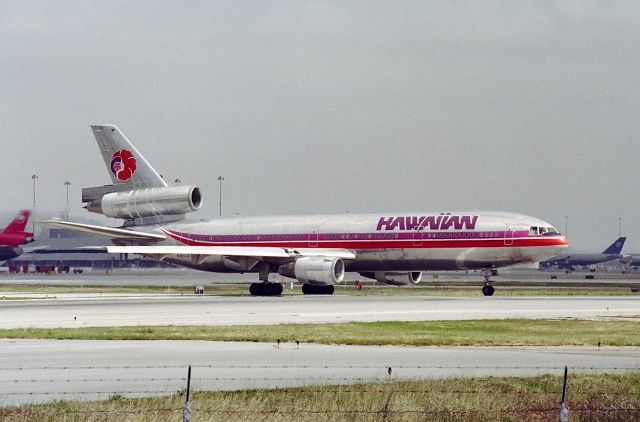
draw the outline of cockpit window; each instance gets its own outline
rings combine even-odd
[[[545,235],[549,236],[553,235],[557,235],[560,233],[553,227],[545,227],[531,226],[529,232],[530,235]]]

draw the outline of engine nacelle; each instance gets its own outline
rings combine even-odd
[[[369,272],[359,273],[364,277],[374,279],[379,282],[385,284],[400,286],[405,285],[414,285],[418,284],[421,280],[422,276],[422,272],[387,272],[377,271],[375,272]]]
[[[278,270],[279,274],[286,277],[294,278],[301,282],[316,285],[331,285],[339,283],[344,279],[345,267],[343,260],[339,258],[323,257],[302,257],[291,263],[280,266]]]
[[[143,217],[184,214],[198,210],[202,204],[200,189],[195,186],[168,186],[110,193],[104,195],[101,199],[89,202],[86,207],[88,211],[99,213],[111,218],[133,219]]]

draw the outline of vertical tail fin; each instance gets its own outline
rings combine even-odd
[[[20,233],[24,232],[25,228],[27,225],[31,214],[31,210],[22,210],[16,218],[4,229],[3,233]]]
[[[626,240],[626,237],[620,237],[615,241],[606,249],[603,252],[603,254],[620,254]]]
[[[141,154],[115,125],[92,125],[91,127],[112,180],[113,184],[124,188],[126,185],[131,190],[136,189],[168,186],[162,178],[157,172],[146,160]]]

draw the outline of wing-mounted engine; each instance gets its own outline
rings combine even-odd
[[[198,210],[202,204],[201,190],[195,186],[166,186],[106,193],[96,198],[97,195],[86,195],[83,190],[83,201],[87,202],[86,207],[88,211],[102,214],[108,217],[134,220],[156,218],[164,216],[180,216]]]
[[[301,257],[294,262],[283,265],[278,268],[278,273],[283,276],[296,279],[302,283],[316,285],[333,285],[341,282],[344,278],[345,268],[344,262],[341,258],[323,257]]]
[[[387,272],[377,271],[375,272],[363,272],[359,274],[364,277],[374,279],[379,282],[384,284],[400,286],[405,285],[414,285],[418,284],[421,280],[422,276],[422,272]]]

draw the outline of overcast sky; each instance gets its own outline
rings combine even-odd
[[[208,218],[218,215],[218,176],[223,174],[223,215],[486,209],[520,212],[545,219],[564,232],[566,215],[573,249],[602,250],[617,237],[619,216],[628,239],[626,251],[640,251],[639,190],[640,76],[640,3],[607,1],[455,2],[276,2],[162,2],[0,1],[0,120],[3,169],[0,212],[7,215],[32,204],[32,174],[37,174],[37,211],[45,217],[65,211],[65,180],[70,180],[71,216],[87,216],[80,203],[80,188],[111,183],[88,125],[115,123],[169,182],[177,178],[202,187],[205,204],[193,217]]]

